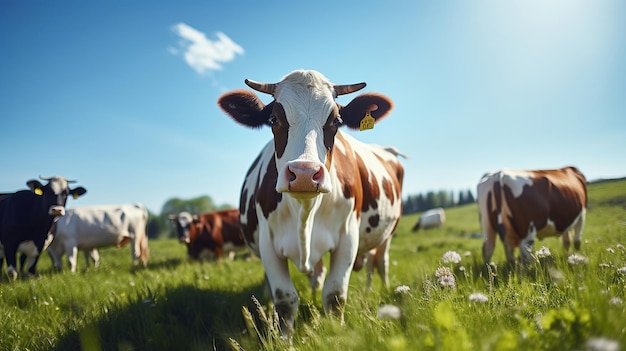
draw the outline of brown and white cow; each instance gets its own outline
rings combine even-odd
[[[401,215],[401,188],[404,170],[397,158],[396,149],[362,143],[338,129],[343,125],[358,130],[365,115],[372,122],[386,116],[392,108],[393,102],[383,95],[371,93],[359,95],[344,107],[335,101],[337,96],[354,92],[363,88],[367,84],[335,85],[317,71],[297,70],[286,75],[280,82],[267,84],[246,80],[246,84],[253,89],[270,95],[275,99],[266,106],[253,92],[238,90],[223,95],[218,102],[221,108],[236,121],[250,128],[270,127],[274,137],[262,150],[245,177],[240,196],[240,218],[244,236],[248,245],[262,260],[273,300],[285,332],[293,326],[298,306],[298,294],[289,275],[288,260],[292,261],[301,273],[310,274],[313,282],[323,274],[322,256],[330,251],[330,265],[322,292],[324,311],[336,314],[343,320],[343,307],[346,301],[350,275],[357,255],[362,256],[389,240]]]
[[[483,256],[485,263],[489,262],[493,253],[497,232],[504,244],[507,261],[511,263],[515,262],[514,251],[516,247],[520,247],[520,258],[523,263],[531,262],[535,239],[544,239],[545,237],[562,235],[563,246],[568,251],[570,244],[570,231],[574,229],[574,247],[580,249],[582,232],[585,220],[587,201],[587,183],[583,174],[576,167],[566,167],[561,169],[545,170],[505,170],[484,174],[477,187],[479,215],[484,238],[483,249]]]
[[[187,212],[182,212],[177,215],[170,215],[169,218],[175,226],[179,240],[187,245],[188,254],[191,258],[198,259],[206,258],[210,259],[214,258],[218,260],[222,258],[224,252],[232,253],[238,248],[245,247],[245,242],[241,233],[241,228],[239,220],[239,209],[225,209],[227,210],[212,211],[193,216]]]

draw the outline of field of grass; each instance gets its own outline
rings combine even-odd
[[[535,251],[544,246],[552,253],[522,272],[506,267],[502,243],[497,243],[492,266],[482,265],[480,228],[475,204],[447,210],[447,224],[443,228],[411,233],[411,229],[419,215],[404,216],[391,246],[390,288],[385,288],[375,276],[372,292],[365,290],[365,272],[356,272],[352,275],[343,327],[336,318],[324,315],[319,296],[312,298],[307,278],[297,273],[292,274],[301,298],[295,333],[288,339],[280,337],[271,305],[264,294],[261,262],[243,251],[232,261],[198,263],[186,259],[184,247],[172,239],[150,241],[151,259],[148,268],[131,269],[129,248],[101,250],[101,268],[84,270],[85,264],[81,256],[78,273],[54,272],[47,256],[40,260],[38,277],[9,282],[4,272],[0,283],[0,350],[287,350],[619,350],[626,344],[626,180],[593,183],[589,188],[590,201],[581,250],[577,253],[587,261],[571,265],[559,239],[552,238],[536,242]],[[454,286],[442,286],[435,272],[447,267],[454,278]],[[461,255],[460,263],[446,263],[441,259],[446,251],[455,251]],[[399,317],[385,312],[390,308],[400,312]]]

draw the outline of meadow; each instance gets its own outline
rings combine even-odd
[[[501,242],[497,243],[492,265],[483,264],[481,254],[482,241],[476,203],[447,210],[447,223],[441,228],[411,233],[419,214],[404,216],[397,229],[390,251],[390,287],[384,287],[375,275],[371,292],[365,289],[365,271],[353,272],[343,326],[336,318],[324,315],[319,296],[312,296],[307,278],[291,270],[301,297],[295,333],[289,338],[281,337],[270,301],[264,293],[261,261],[242,250],[233,261],[199,262],[187,260],[185,248],[174,239],[151,240],[151,259],[147,268],[131,268],[129,248],[101,250],[101,267],[86,269],[82,254],[78,264],[79,273],[71,274],[67,268],[60,272],[54,270],[47,256],[39,262],[39,276],[9,282],[4,272],[0,282],[0,350],[383,350],[620,350],[626,342],[626,180],[597,182],[589,186],[589,204],[581,251],[563,252],[560,239],[552,238],[536,242],[535,250],[547,255],[538,255],[536,262],[524,270],[506,266]],[[459,253],[460,262],[446,261],[448,251]]]

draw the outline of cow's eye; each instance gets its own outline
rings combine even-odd
[[[269,126],[273,126],[277,123],[277,119],[274,115],[270,116],[267,122]]]

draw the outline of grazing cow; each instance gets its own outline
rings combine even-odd
[[[115,246],[119,248],[131,241],[131,255],[133,265],[137,265],[140,259],[143,266],[147,265],[149,252],[148,247],[147,227],[148,213],[141,203],[84,207],[68,209],[65,216],[57,221],[55,237],[48,250],[53,263],[58,269],[62,268],[61,257],[65,251],[72,272],[76,272],[77,254],[78,250],[84,250],[87,263],[88,265],[90,256],[97,268],[99,264],[99,257],[98,248],[110,247]]]
[[[68,184],[75,182],[59,176],[54,177],[39,177],[43,180],[48,180],[47,184],[43,185],[37,180],[30,180],[26,183],[31,190],[22,190],[9,195],[5,194],[0,200],[0,243],[3,245],[7,263],[7,271],[11,279],[17,278],[16,254],[21,243],[31,241],[33,245],[29,251],[29,258],[37,257],[42,251],[50,228],[56,217],[65,215],[65,207],[68,196],[79,197],[87,192],[82,186],[71,190]],[[29,266],[29,273],[35,274],[36,265]]]
[[[239,221],[239,209],[227,209],[216,211],[208,212],[193,216],[187,212],[182,212],[177,215],[170,215],[169,218],[175,226],[179,240],[187,245],[188,254],[191,258],[198,259],[206,258],[220,260],[224,251],[229,253],[233,252],[236,248],[245,246],[241,231],[241,227]]]
[[[428,229],[441,227],[446,221],[445,213],[443,208],[434,208],[436,209],[431,209],[424,212],[421,216],[416,224],[412,229],[413,232],[416,232],[420,229]]]
[[[483,249],[483,256],[485,263],[489,262],[492,256],[495,244],[496,231],[504,244],[507,262],[514,263],[514,248],[520,247],[520,258],[523,264],[531,262],[535,239],[544,239],[545,237],[562,235],[563,246],[568,251],[570,244],[569,230],[574,230],[574,245],[576,249],[580,248],[582,232],[585,220],[587,201],[587,183],[583,174],[576,167],[566,167],[561,169],[545,170],[505,170],[484,174],[477,187],[479,216],[484,238]]]
[[[298,307],[298,294],[289,275],[288,260],[292,261],[300,272],[311,275],[311,282],[320,281],[325,271],[321,259],[330,251],[330,266],[322,292],[324,311],[338,315],[343,322],[343,307],[347,298],[348,284],[355,259],[382,245],[389,240],[401,215],[401,188],[404,170],[397,158],[397,150],[363,143],[338,129],[343,125],[353,129],[371,129],[374,123],[387,115],[394,103],[383,95],[371,93],[358,96],[344,107],[334,100],[337,96],[354,92],[365,87],[365,83],[346,85],[335,85],[317,71],[298,70],[290,73],[277,83],[262,83],[246,80],[246,84],[254,90],[271,95],[275,99],[266,106],[253,92],[238,90],[225,94],[217,101],[221,108],[236,121],[250,128],[270,127],[274,137],[263,149],[251,166],[245,177],[240,196],[240,218],[244,237],[249,247],[261,257],[270,291],[285,334],[292,328]]]

